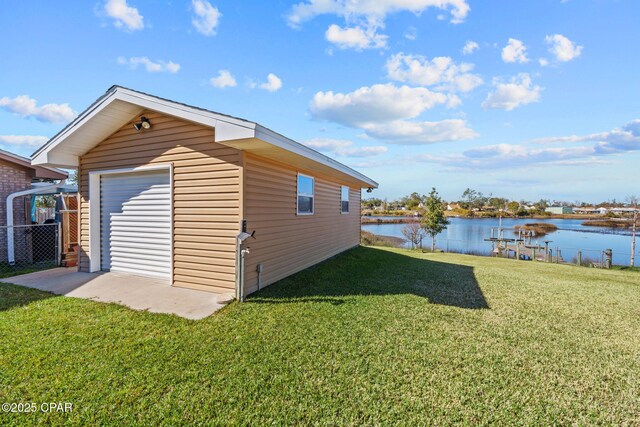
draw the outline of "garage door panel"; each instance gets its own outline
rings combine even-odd
[[[171,230],[171,224],[149,218],[149,217],[134,217],[125,220],[117,221],[113,221],[117,223],[118,227],[116,228],[119,230],[128,228],[133,231],[138,230],[144,230],[151,227],[160,230],[164,229]],[[141,226],[141,221],[144,221]]]
[[[124,254],[120,255],[111,255],[111,262],[117,262],[119,266],[124,265],[136,265],[141,268],[149,269],[149,268],[162,270],[166,269],[166,265],[163,260],[155,256],[145,256],[141,254]],[[143,262],[143,268],[139,265]]]
[[[131,209],[137,209],[141,208],[145,206],[152,205],[161,206],[159,207],[168,208],[164,203],[166,198],[157,196],[153,198],[141,198],[133,200],[130,202],[124,202],[124,204],[120,201],[116,201],[112,204],[116,207],[122,206],[124,210]]]
[[[150,201],[144,200],[144,201],[140,200],[134,205],[123,205],[123,212],[145,211],[150,210],[164,210],[168,211],[171,209],[165,205],[163,200],[156,200]]]
[[[147,184],[141,183],[137,186],[124,188],[119,186],[109,189],[111,199],[106,202],[115,204],[122,203],[126,203],[130,204],[138,200],[144,200],[163,199],[169,186],[164,186],[158,187],[152,190],[148,187],[145,187],[145,193],[141,194],[132,195],[132,193],[138,190],[141,186],[145,186]],[[115,186],[118,184],[112,183],[108,185]]]
[[[158,214],[162,214],[170,216],[170,211],[152,211],[145,214],[141,214],[137,212],[133,212],[124,216],[120,216],[112,217],[108,224],[134,225],[134,224],[138,227],[143,228],[147,226],[161,226],[164,224],[170,227],[170,222],[168,222],[163,218],[158,218]]]
[[[107,224],[116,222],[125,224],[129,222],[137,222],[137,225],[141,223],[138,221],[147,221],[151,222],[160,223],[171,224],[171,221],[169,221],[165,218],[159,218],[156,212],[151,211],[144,214],[133,212],[131,214],[123,215],[114,215],[108,220]],[[172,211],[157,212],[162,213],[166,215],[170,215]]]
[[[102,175],[101,180],[101,227],[102,255],[101,265],[103,270],[129,272],[170,279],[171,263],[171,202],[170,179],[168,171],[150,171],[109,175]]]
[[[128,266],[123,264],[124,265],[119,266],[117,270],[118,272],[127,273],[138,275],[142,275],[152,277],[165,278],[170,276],[170,270],[163,271],[159,271],[154,269],[148,270],[139,268],[137,265]]]
[[[139,238],[134,240],[125,238],[115,239],[112,238],[112,247],[110,252],[119,251],[124,251],[141,250],[152,251],[163,254],[166,252],[165,247],[171,244],[171,238],[154,240],[143,238]]]

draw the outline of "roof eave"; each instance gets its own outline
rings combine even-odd
[[[256,132],[256,138],[257,138],[297,154],[308,158],[333,169],[335,169],[362,182],[362,187],[371,188],[378,188],[378,183],[364,175],[345,165],[311,148],[299,143],[260,125],[257,125]]]
[[[256,139],[303,157],[344,174],[359,182],[362,188],[378,188],[378,183],[343,164],[308,147],[290,139],[254,122],[202,109],[118,86],[112,86],[104,95],[97,100],[32,155],[32,165],[51,166],[67,168],[77,168],[79,163],[79,155],[55,149],[64,141],[112,103],[118,101],[133,105],[215,128],[215,141],[223,144],[230,145],[243,149],[239,141]],[[87,152],[92,142],[87,141]]]

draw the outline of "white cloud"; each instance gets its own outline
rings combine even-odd
[[[270,92],[274,92],[278,90],[282,87],[282,83],[281,79],[274,74],[273,73],[269,73],[267,77],[267,82],[263,83],[259,85],[259,88],[266,90]]]
[[[350,93],[319,92],[315,94],[310,107],[311,114],[316,118],[328,120],[350,127],[364,130],[366,136],[384,140],[389,143],[406,144],[424,144],[473,138],[478,135],[469,128],[463,120],[446,120],[435,122],[413,120],[425,111],[440,105],[450,106],[459,104],[459,97],[431,91],[424,87],[396,86],[390,83],[384,85],[380,84],[369,87],[362,87]]]
[[[539,65],[543,67],[545,67],[549,65],[549,61],[545,58],[540,58],[539,61]]]
[[[405,38],[412,41],[416,39],[417,37],[417,29],[414,27],[409,27],[403,34]]]
[[[502,144],[492,145],[475,148],[459,153],[444,156],[422,155],[414,156],[414,160],[440,164],[457,169],[495,170],[497,168],[519,168],[535,166],[571,165],[603,164],[602,157],[640,151],[640,119],[636,119],[619,128],[610,131],[580,136],[576,135],[557,137],[544,138],[532,141],[535,145],[527,144]],[[548,148],[540,148],[539,144],[553,144],[572,144],[567,146]],[[573,146],[582,143],[582,145]]]
[[[590,158],[594,153],[592,147],[568,147],[548,149],[534,149],[522,145],[498,144],[471,149],[461,153],[442,156],[422,155],[416,156],[416,160],[439,164],[457,169],[492,170],[510,168],[528,167],[536,165],[547,165],[569,164],[580,165],[577,161]]]
[[[536,143],[546,144],[555,143],[571,143],[596,142],[594,149],[597,154],[609,154],[640,150],[640,119],[636,119],[619,128],[616,128],[610,131],[579,136],[575,135],[560,137],[553,137],[537,139],[532,142]]]
[[[473,41],[467,41],[462,50],[463,55],[469,55],[473,53],[474,51],[479,49],[479,45],[477,42]]]
[[[384,27],[387,15],[399,12],[407,11],[418,15],[428,8],[432,7],[451,12],[451,23],[460,23],[464,21],[470,10],[467,0],[323,0],[307,0],[293,6],[287,18],[287,22],[291,27],[298,28],[303,23],[321,15],[328,14],[335,15],[343,19],[346,25],[342,27],[335,24],[330,25],[325,35],[328,40],[344,49],[353,48],[360,50],[367,48],[382,48],[386,47],[387,36],[377,32]]]
[[[545,38],[546,43],[550,45],[549,52],[553,54],[556,60],[563,62],[570,61],[580,56],[584,46],[577,45],[566,37],[560,34],[555,34],[553,35],[547,35]]]
[[[17,146],[38,147],[42,145],[47,142],[49,138],[45,136],[19,135],[0,135],[0,144],[3,144]]]
[[[104,12],[110,17],[114,19],[114,25],[118,28],[123,28],[128,31],[133,31],[140,30],[144,28],[143,16],[139,13],[138,9],[127,4],[127,0],[107,0],[104,7]]]
[[[77,114],[67,103],[61,104],[46,104],[41,106],[37,106],[37,101],[27,95],[21,95],[11,99],[7,97],[0,98],[0,107],[10,112],[15,113],[23,117],[32,117],[42,122],[55,123],[66,123],[73,119]]]
[[[370,123],[363,126],[368,135],[375,138],[386,140],[390,143],[408,145],[427,144],[445,141],[451,141],[466,140],[475,138],[479,135],[469,127],[464,120],[458,119],[451,119],[434,122],[426,121],[412,121],[398,120],[386,123]]]
[[[453,60],[449,57],[437,57],[430,60],[424,56],[399,53],[390,57],[386,64],[387,73],[389,78],[398,81],[418,85],[431,86],[435,85],[437,89],[442,90],[468,92],[472,90],[483,83],[482,79],[477,75],[470,73],[474,66],[467,63],[455,64]]]
[[[123,65],[128,65],[132,69],[136,69],[140,66],[144,66],[147,72],[167,72],[172,74],[177,73],[180,69],[180,65],[171,61],[166,62],[161,60],[152,61],[147,57],[134,57],[128,58],[122,57],[118,57],[117,60],[118,64]]]
[[[508,43],[502,50],[502,54],[501,55],[504,62],[508,63],[512,63],[516,62],[521,63],[525,63],[529,61],[526,52],[527,49],[523,42],[517,39],[509,38]]]
[[[362,87],[350,93],[318,92],[313,97],[310,108],[312,114],[316,117],[343,124],[352,127],[360,128],[364,124],[375,122],[386,122],[417,117],[421,113],[440,104],[448,104],[458,97],[430,91],[428,88],[403,86],[397,87],[393,83],[374,85],[370,87]]]
[[[466,0],[362,0],[358,1],[348,0],[310,0],[294,5],[287,19],[290,26],[297,27],[319,15],[328,14],[333,14],[352,22],[362,20],[378,26],[383,25],[386,16],[393,13],[407,11],[418,15],[428,8],[433,7],[443,10],[449,10],[451,14],[451,23],[462,23],[471,9]]]
[[[217,77],[212,77],[210,80],[210,84],[215,87],[220,88],[231,87],[235,87],[237,84],[236,80],[232,74],[227,70],[219,70]]]
[[[206,36],[212,36],[216,34],[216,29],[219,23],[219,20],[222,15],[217,8],[213,6],[208,2],[204,0],[192,0],[192,5],[195,15],[192,20],[192,24],[198,32]]]
[[[330,153],[342,157],[371,157],[386,153],[389,150],[384,146],[354,146],[354,142],[347,140],[332,139],[322,138],[316,138],[303,142],[303,144],[318,151]]]
[[[498,80],[494,81],[495,90],[489,94],[482,104],[483,109],[502,109],[510,111],[520,106],[539,101],[541,96],[542,87],[538,86],[532,86],[532,82],[528,73],[522,73],[517,76],[512,78],[509,82],[502,82]]]
[[[385,48],[388,36],[377,33],[375,27],[364,28],[359,26],[342,28],[335,24],[330,25],[325,34],[326,39],[341,49],[347,49],[351,48],[357,50],[377,48]]]

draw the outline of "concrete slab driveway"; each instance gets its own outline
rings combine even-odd
[[[147,310],[151,312],[173,314],[186,318],[195,320],[204,319],[225,305],[220,303],[225,297],[212,293],[169,286],[164,280],[115,272],[89,273],[77,272],[76,268],[56,268],[54,269],[1,279],[2,282],[34,288],[60,295],[89,299],[96,301],[117,303],[136,310]]]

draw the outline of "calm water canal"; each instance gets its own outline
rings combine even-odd
[[[513,229],[517,225],[535,222],[556,224],[558,230],[541,237],[533,238],[532,243],[537,243],[543,246],[546,239],[552,241],[549,245],[555,256],[556,248],[560,248],[563,259],[570,262],[576,255],[578,250],[582,250],[583,258],[599,260],[604,249],[613,249],[613,264],[624,265],[629,265],[631,238],[630,231],[597,227],[582,226],[583,219],[510,219],[502,219],[502,225],[504,232],[504,237],[517,238],[517,232]],[[465,253],[469,252],[489,255],[491,251],[491,243],[482,240],[491,237],[491,228],[497,231],[499,224],[499,218],[474,219],[460,218],[450,218],[451,223],[446,230],[437,237],[436,245],[439,249]],[[375,234],[399,237],[404,238],[401,231],[406,224],[363,224],[362,229]],[[424,238],[423,247],[430,247],[431,238]],[[640,259],[636,252],[636,260]]]

